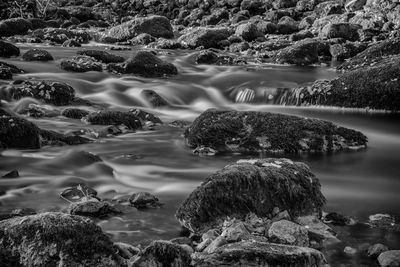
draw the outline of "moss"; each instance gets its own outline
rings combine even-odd
[[[39,129],[36,125],[24,119],[12,116],[8,116],[5,113],[5,116],[0,117],[0,143],[7,148],[32,149],[37,149],[41,146],[40,142]]]
[[[104,63],[120,63],[124,61],[124,58],[121,56],[109,53],[105,51],[97,50],[85,50],[81,51],[77,51],[78,55],[83,55],[95,58],[95,59]]]
[[[345,131],[339,129],[333,123],[316,119],[309,119],[293,116],[263,112],[218,111],[211,109],[201,114],[185,132],[185,137],[190,147],[194,148],[203,146],[212,148],[220,152],[233,152],[250,153],[267,152],[291,154],[295,154],[305,152],[316,153],[338,151],[348,149],[349,141],[345,137],[340,135]],[[354,133],[354,136],[360,136],[359,140],[351,140],[351,144],[355,143],[359,146],[366,146],[366,139],[361,133],[348,129],[347,134]],[[338,145],[334,145],[332,141],[337,141]],[[343,137],[344,141],[340,138]]]
[[[320,211],[326,200],[320,190],[320,183],[305,164],[297,163],[284,159],[265,159],[263,160],[251,160],[246,162],[229,165],[205,179],[199,187],[193,191],[187,199],[182,203],[177,212],[176,216],[182,225],[196,233],[201,233],[216,226],[227,217],[242,217],[252,212],[261,217],[268,217],[275,206],[283,210],[287,210],[293,216],[308,214]]]
[[[104,125],[120,125],[122,124],[133,130],[141,128],[141,124],[140,120],[137,116],[130,112],[110,111],[101,111],[93,113],[92,113],[88,115],[87,119],[89,123],[93,124]]]

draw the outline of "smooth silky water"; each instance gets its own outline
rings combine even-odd
[[[178,51],[161,52],[160,57],[173,63],[178,67],[179,75],[171,78],[145,78],[134,76],[118,76],[107,72],[71,73],[59,69],[59,59],[76,55],[77,48],[43,47],[55,57],[54,63],[24,62],[14,59],[6,61],[26,70],[28,74],[18,75],[15,79],[47,79],[65,82],[74,87],[78,96],[96,102],[107,108],[123,110],[139,107],[158,115],[166,124],[158,127],[153,131],[144,131],[102,139],[86,145],[57,147],[44,147],[39,150],[5,150],[0,153],[0,174],[17,168],[22,177],[13,179],[0,179],[0,189],[7,192],[0,197],[0,211],[5,212],[18,208],[26,207],[41,211],[56,211],[67,208],[68,203],[59,198],[59,193],[67,187],[83,183],[96,189],[102,198],[110,198],[139,191],[148,191],[156,194],[165,205],[161,208],[135,212],[98,221],[99,225],[112,236],[113,240],[144,245],[155,239],[165,239],[177,237],[181,229],[174,215],[178,206],[206,176],[239,159],[252,157],[247,155],[229,155],[206,157],[198,157],[184,144],[183,129],[166,126],[169,121],[180,120],[193,121],[200,113],[209,108],[225,108],[275,112],[324,119],[362,132],[369,138],[368,149],[329,155],[300,155],[289,157],[307,163],[320,180],[323,192],[327,199],[326,211],[334,211],[348,215],[360,221],[367,221],[369,215],[377,213],[388,213],[400,219],[400,115],[379,112],[322,107],[298,107],[279,105],[274,97],[278,88],[294,88],[321,79],[330,79],[336,76],[334,69],[328,66],[302,67],[267,65],[256,63],[240,66],[218,66],[194,65],[194,52]],[[361,244],[382,242],[395,249],[400,249],[400,235],[381,230],[372,229],[360,223],[355,226],[335,227],[344,243],[324,252],[331,266],[375,266],[374,262],[359,254],[347,255],[342,252],[346,245],[359,248]],[[95,129],[99,126],[88,125],[78,120],[57,117],[51,118],[31,119],[41,127],[66,133],[83,128]],[[172,105],[168,108],[152,109],[139,93],[144,89],[153,89]],[[104,161],[91,164],[82,152],[86,151],[99,155]],[[253,92],[250,96],[237,98],[239,93],[247,89]],[[111,51],[128,58],[132,51]],[[15,110],[24,103],[16,102],[8,104]],[[277,157],[277,155],[257,155],[261,157]],[[244,103],[235,103],[235,101],[251,101]],[[22,45],[22,53],[28,48]]]

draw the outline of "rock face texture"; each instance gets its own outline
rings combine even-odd
[[[177,212],[176,216],[182,225],[194,232],[201,233],[220,223],[228,216],[233,217],[241,217],[251,212],[261,217],[267,217],[276,206],[281,210],[287,210],[293,216],[309,214],[320,211],[326,200],[320,192],[320,183],[305,164],[296,162],[286,159],[264,159],[262,160],[245,160],[228,166],[206,178],[200,186],[192,192],[188,198],[182,203]]]
[[[41,214],[14,218],[2,221],[0,221],[0,260],[3,266],[11,267],[12,266],[33,266],[31,267],[47,266],[120,266],[115,259],[115,251],[112,243],[108,237],[102,232],[100,227],[96,226],[91,220],[78,216],[73,216],[61,213],[43,213]]]
[[[366,147],[367,138],[360,132],[337,126],[330,122],[314,119],[307,119],[294,116],[261,112],[221,111],[210,109],[201,114],[185,132],[185,137],[189,146],[193,148],[205,147],[209,147],[220,152],[241,152],[246,153],[269,152],[285,154],[293,154],[305,152],[329,152],[345,150],[351,148]]]

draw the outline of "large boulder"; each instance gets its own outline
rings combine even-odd
[[[187,33],[181,36],[178,40],[182,45],[184,47],[192,48],[193,49],[198,47],[202,47],[206,49],[209,48],[219,48],[220,46],[219,42],[224,41],[222,40],[227,40],[230,35],[231,35],[231,31],[227,28],[223,27],[217,28],[206,28],[200,27],[194,29]]]
[[[248,41],[250,42],[255,40],[259,37],[260,37],[264,36],[262,32],[260,31],[259,30],[256,24],[252,22],[247,22],[247,23],[239,25],[236,29],[235,34],[236,35],[242,38],[243,40]]]
[[[320,252],[311,248],[274,244],[249,240],[228,244],[218,248],[212,253],[196,253],[192,255],[194,266],[202,267],[221,266],[274,266],[319,267],[325,266],[326,262],[324,255]]]
[[[105,42],[110,42],[125,41],[134,37],[140,34],[145,33],[149,34],[154,37],[174,38],[174,36],[172,27],[169,20],[165,17],[156,15],[152,16],[146,17],[139,17],[121,24],[117,26],[111,28],[102,36],[101,40]]]
[[[366,137],[360,132],[334,125],[333,123],[321,120],[287,115],[264,112],[221,111],[210,109],[201,114],[185,132],[185,137],[188,144],[191,148],[208,147],[214,149],[220,152],[229,152],[250,153],[267,152],[285,154],[302,153],[307,152],[312,153],[331,152],[366,146]]]
[[[40,148],[41,144],[40,137],[40,130],[37,126],[30,122],[24,119],[8,115],[8,114],[0,115],[0,142],[1,146],[7,148],[30,149],[36,149]]]
[[[100,227],[95,224],[90,220],[80,216],[73,216],[61,213],[52,212],[20,217],[16,217],[11,219],[0,221],[0,260],[3,266],[9,267],[14,266],[38,267],[45,266],[120,266],[116,258],[115,250],[111,241],[102,231]]]
[[[286,210],[293,216],[318,212],[326,201],[320,190],[319,181],[305,164],[285,159],[255,159],[253,160],[241,160],[234,164],[229,165],[205,179],[201,185],[191,193],[189,197],[183,202],[177,211],[176,216],[183,226],[196,233],[203,233],[209,229],[221,224],[226,217],[242,217],[252,212],[261,217],[268,217],[276,206],[281,210]]]
[[[0,37],[4,37],[22,34],[27,34],[28,30],[32,28],[32,24],[27,20],[22,18],[10,18],[12,19],[8,19],[0,21]]]
[[[47,51],[42,49],[30,49],[22,55],[23,60],[28,61],[49,61],[54,60],[53,56]]]
[[[336,38],[342,38],[351,41],[356,41],[359,39],[359,35],[358,30],[362,28],[359,24],[345,23],[328,23],[322,30],[319,35],[320,37],[325,38],[331,39]]]
[[[0,57],[8,57],[6,58],[13,56],[18,56],[20,55],[20,51],[19,48],[12,44],[4,41],[0,40]]]

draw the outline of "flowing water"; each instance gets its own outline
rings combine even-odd
[[[306,155],[290,157],[308,164],[321,182],[323,192],[327,199],[326,211],[334,211],[351,216],[365,222],[370,214],[388,213],[400,218],[400,116],[395,114],[323,107],[295,107],[272,104],[283,101],[275,98],[283,88],[294,88],[323,78],[330,79],[337,75],[330,66],[300,67],[256,64],[252,63],[242,66],[217,66],[195,65],[193,52],[171,51],[161,54],[161,58],[168,60],[178,66],[179,76],[163,79],[132,76],[118,76],[106,72],[72,73],[59,69],[59,59],[76,55],[76,49],[45,47],[57,60],[48,63],[24,62],[15,59],[5,60],[26,70],[27,74],[19,75],[15,78],[27,79],[31,78],[66,82],[75,88],[78,96],[102,104],[106,107],[121,110],[127,110],[133,107],[140,107],[157,115],[166,123],[176,120],[193,120],[203,111],[210,107],[277,112],[323,119],[363,132],[369,139],[368,150],[328,155]],[[96,189],[101,197],[113,197],[139,191],[148,191],[157,195],[165,204],[162,208],[135,212],[99,221],[99,225],[117,241],[123,241],[135,244],[145,244],[154,239],[166,239],[178,236],[181,227],[174,217],[176,208],[204,178],[228,164],[246,156],[240,155],[208,157],[195,156],[182,139],[183,129],[163,125],[152,131],[141,131],[111,138],[99,139],[90,144],[64,147],[44,147],[39,150],[8,150],[0,152],[0,175],[16,168],[20,173],[21,178],[9,179],[0,178],[0,189],[7,192],[0,197],[0,211],[5,212],[16,208],[27,207],[42,211],[65,209],[69,205],[59,198],[59,193],[67,187],[83,183]],[[384,242],[394,249],[400,249],[400,236],[386,231],[374,230],[360,224],[355,226],[336,228],[345,242],[326,254],[331,266],[375,266],[375,263],[358,254],[350,256],[341,252],[346,244],[358,248],[360,244]],[[58,117],[33,119],[41,128],[58,130],[65,133],[84,128],[97,128],[84,122]],[[172,105],[168,108],[153,109],[139,93],[144,89],[153,89]],[[99,155],[104,161],[90,164],[82,150]],[[114,52],[128,58],[131,51]],[[10,103],[12,108],[17,109],[24,102]],[[22,53],[28,48],[22,46]]]

